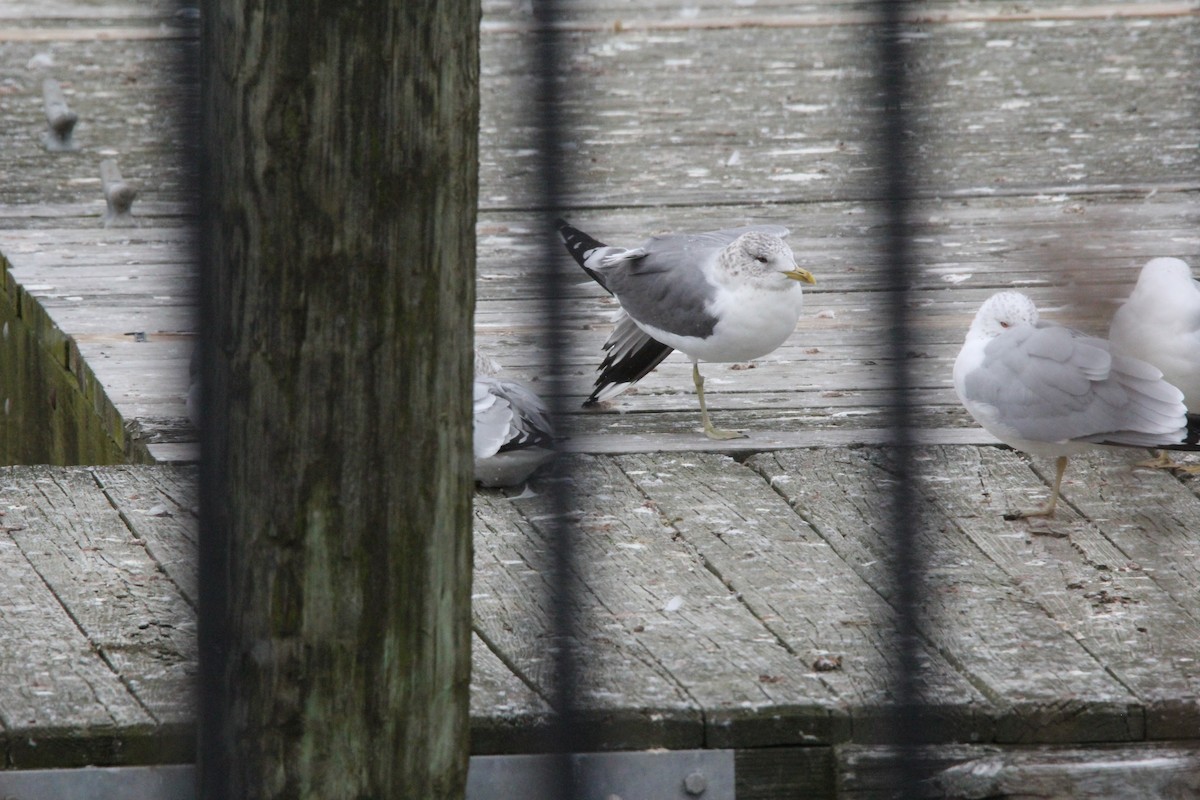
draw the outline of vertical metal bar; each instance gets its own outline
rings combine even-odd
[[[538,162],[538,196],[535,206],[545,215],[536,228],[540,233],[540,275],[544,283],[544,327],[540,345],[546,357],[546,374],[558,379],[567,374],[565,348],[568,335],[565,312],[567,281],[560,266],[564,253],[552,221],[560,215],[564,204],[567,168],[563,153],[563,91],[565,76],[559,8],[556,0],[533,0],[535,82],[533,120],[536,127]],[[557,714],[552,724],[550,748],[561,755],[555,771],[555,794],[565,800],[574,794],[570,753],[587,750],[578,716],[579,663],[577,658],[579,593],[573,517],[575,506],[569,462],[561,452],[553,467],[550,498],[550,600],[554,673],[553,705]],[[548,401],[559,436],[569,436],[566,402],[562,384],[557,382]]]
[[[216,57],[212,46],[220,14],[218,0],[200,0],[201,9],[181,0],[175,19],[195,27],[195,39],[182,39],[180,64],[191,92],[182,114],[180,140],[190,187],[199,187],[188,198],[193,224],[193,263],[200,278],[198,336],[193,362],[198,368],[191,379],[199,381],[198,400],[200,452],[199,481],[200,519],[198,549],[198,580],[201,591],[198,599],[197,634],[199,665],[197,680],[197,761],[195,781],[197,799],[229,797],[232,767],[228,714],[228,676],[225,671],[230,635],[228,627],[229,587],[228,531],[222,511],[228,499],[228,484],[219,466],[227,463],[222,452],[226,444],[224,416],[220,409],[226,395],[217,367],[218,332],[210,322],[215,319],[220,277],[216,271],[214,224],[211,217],[212,170],[206,167],[220,157],[221,143],[212,141],[215,93],[204,70],[204,60]]]
[[[918,655],[920,600],[924,572],[917,541],[919,521],[916,517],[916,463],[913,457],[913,418],[911,373],[907,356],[910,347],[909,290],[912,262],[910,226],[913,189],[910,146],[913,96],[906,72],[913,48],[906,36],[906,20],[909,4],[906,0],[877,0],[878,26],[878,89],[882,102],[878,122],[876,155],[883,177],[884,236],[882,241],[886,280],[887,313],[893,335],[889,343],[891,406],[889,458],[895,476],[889,511],[894,554],[891,563],[898,621],[893,643],[896,658],[895,699],[890,733],[893,758],[891,766],[899,797],[917,797],[922,773],[916,748],[922,736],[920,679]]]
[[[207,266],[212,263],[206,213],[209,206],[205,199],[210,171],[204,168],[213,152],[212,143],[205,140],[209,114],[203,106],[201,11],[194,2],[179,0],[173,20],[195,36],[178,36],[173,66],[181,95],[176,119],[181,169],[186,186],[200,187],[184,196],[191,224],[191,262],[200,278],[199,309],[196,322],[199,374],[191,377],[200,380],[198,409],[201,419],[199,435],[201,448],[199,476],[200,522],[198,557],[198,581],[201,591],[198,599],[197,634],[199,665],[196,687],[197,729],[197,766],[194,779],[197,798],[228,797],[226,777],[231,772],[226,737],[224,655],[227,644],[227,561],[223,529],[214,524],[217,509],[224,501],[223,479],[213,468],[224,460],[213,458],[212,450],[221,416],[214,413],[211,360],[203,357],[214,350],[205,344],[215,333],[205,322],[212,319],[216,294],[215,277]],[[202,0],[204,17],[211,22],[219,17],[216,1]]]

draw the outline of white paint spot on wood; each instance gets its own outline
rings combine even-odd
[[[784,182],[810,182],[826,178],[828,176],[818,173],[784,173],[770,176],[768,180]]]

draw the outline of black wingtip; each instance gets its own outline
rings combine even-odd
[[[571,255],[581,267],[585,266],[586,254],[597,248],[605,247],[606,245],[567,223],[564,219],[558,218],[554,223]]]
[[[647,375],[672,352],[673,348],[651,338],[647,338],[646,342],[634,352],[627,354],[621,361],[613,361],[611,354],[604,359],[600,368],[601,373],[595,382],[593,392],[584,403],[584,407],[590,407],[599,404],[599,395],[614,384],[625,384],[631,386]]]
[[[1178,451],[1191,452],[1200,451],[1200,413],[1190,413],[1187,415],[1186,430],[1186,434],[1183,440],[1177,444],[1159,446],[1161,449]]]

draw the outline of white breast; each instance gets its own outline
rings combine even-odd
[[[710,362],[729,362],[744,361],[764,356],[779,347],[794,331],[802,309],[803,291],[799,284],[790,281],[783,290],[770,291],[743,289],[721,290],[708,310],[720,319],[711,336],[705,338],[675,335],[647,325],[640,325],[649,335],[695,359]]]

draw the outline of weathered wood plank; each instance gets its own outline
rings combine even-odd
[[[835,797],[836,788],[834,747],[775,747],[768,748],[739,749],[735,753],[736,800],[815,800]]]
[[[1105,536],[1131,562],[1135,563],[1195,619],[1200,620],[1200,593],[1195,589],[1200,583],[1200,506],[1195,498],[1200,482],[1196,477],[1175,478],[1166,473],[1136,468],[1139,462],[1146,460],[1144,451],[1108,448],[1102,451],[1072,458],[1068,469],[1074,479],[1065,482],[1064,496],[1070,505],[1103,530]]]
[[[590,588],[581,596],[572,598],[578,618],[586,621],[587,641],[577,642],[581,684],[577,704],[589,723],[592,738],[607,748],[696,747],[703,745],[702,710],[618,617],[606,608]],[[479,492],[475,499],[476,533],[472,607],[475,631],[494,652],[500,653],[519,677],[547,698],[554,696],[553,675],[548,646],[551,627],[546,571],[547,545],[535,519],[528,519],[499,493]]]
[[[974,543],[957,531],[954,520],[942,514],[940,506],[924,504],[917,542],[926,564],[926,586],[920,600],[922,636],[935,649],[953,659],[958,669],[996,705],[995,742],[1065,742],[1138,740],[1146,735],[1141,706],[1128,689],[1106,672],[1106,666],[1060,628],[1060,624],[1026,594],[1021,582],[992,561],[981,559]],[[786,451],[753,457],[747,463],[758,471],[884,599],[893,597],[892,552],[884,503],[892,484],[885,450],[867,449]],[[944,495],[952,489],[938,485]]]
[[[1200,661],[1196,654],[1200,636],[1195,590],[1179,601],[1159,585],[1160,574],[1179,591],[1178,550],[1161,544],[1174,538],[1177,546],[1196,549],[1195,533],[1169,524],[1170,511],[1160,516],[1151,510],[1155,505],[1198,508],[1193,495],[1169,474],[1142,472],[1131,474],[1129,455],[1091,456],[1091,465],[1107,463],[1106,475],[1121,486],[1111,490],[1125,495],[1125,503],[1119,508],[1104,500],[1092,507],[1108,512],[1094,521],[1080,517],[1070,508],[1061,509],[1053,520],[1007,522],[999,512],[1012,506],[1033,507],[1040,501],[1030,494],[1048,492],[1018,454],[995,448],[944,448],[929,451],[921,466],[929,482],[926,499],[1027,593],[1057,624],[1139,699],[1144,710],[1146,739],[1190,738],[1200,729]],[[1078,489],[1083,497],[1093,496],[1106,477],[1082,462],[1069,469],[1065,498]],[[1122,540],[1136,555],[1114,545],[1112,533],[1124,529]],[[1130,508],[1129,498],[1136,495],[1146,510],[1139,512]],[[1161,528],[1145,526],[1149,515],[1167,523]],[[1194,582],[1196,575],[1193,563],[1183,569]],[[1135,528],[1130,520],[1139,518],[1145,522]]]
[[[6,488],[9,504],[20,505],[20,529],[9,534],[22,553],[97,650],[159,724],[171,732],[172,737],[188,737],[194,711],[191,688],[195,662],[195,613],[146,550],[145,543],[134,537],[97,484],[89,469],[28,468],[20,474],[21,484]]]
[[[477,755],[534,752],[545,745],[547,729],[552,712],[548,703],[517,676],[476,633],[472,638],[471,705],[471,753]]]
[[[642,480],[623,464],[607,458],[581,458],[570,472],[581,517],[581,576],[588,587],[685,690],[704,712],[705,746],[718,747],[813,743],[843,740],[852,734],[854,718],[846,713],[853,700],[811,667],[817,652],[791,647],[727,577],[715,570],[685,529],[689,521],[645,491]],[[701,463],[695,470],[698,479],[706,471]]]
[[[150,458],[151,463],[163,465],[176,466],[198,463],[200,456],[200,446],[198,442],[186,441],[188,442],[152,442],[145,445]]]
[[[665,503],[654,496],[656,481],[638,487],[651,495],[646,515],[614,516],[611,509],[637,506],[641,496],[620,488],[622,477],[601,458],[583,462],[609,476],[601,479],[588,472],[578,476],[584,498],[593,498],[603,513],[592,525],[591,501],[584,500],[585,543],[603,541],[594,555],[590,547],[582,557],[589,569],[584,581],[610,612],[640,624],[637,637],[703,707],[710,727],[705,739],[711,744],[777,744],[788,741],[819,741],[849,734],[849,727],[835,727],[821,735],[821,713],[813,720],[805,706],[817,699],[810,695],[818,686],[838,691],[840,707],[851,711],[855,737],[872,738],[872,723],[887,695],[880,687],[886,677],[879,667],[873,679],[856,671],[853,680],[815,672],[812,663],[822,655],[849,659],[855,670],[877,656],[884,643],[876,637],[864,646],[864,632],[832,623],[821,643],[802,632],[809,626],[821,627],[830,592],[865,625],[875,609],[851,600],[857,581],[843,564],[841,575],[816,579],[822,588],[810,601],[793,599],[787,591],[782,599],[768,600],[754,585],[795,579],[723,562],[725,556],[696,555],[697,543],[685,533],[690,525],[721,527],[717,522],[700,522],[678,513],[673,501]],[[982,698],[942,662],[940,679],[930,679],[944,697],[942,728],[947,736],[987,736],[990,726]],[[794,514],[757,477],[746,471],[742,477],[776,504],[774,515],[759,508],[761,526],[772,527]],[[684,617],[689,627],[681,638],[678,624],[655,628],[643,621],[663,614],[677,598],[676,615]],[[790,553],[798,561],[811,562],[813,547],[828,549],[810,533],[811,541],[796,544],[804,553]],[[763,698],[747,706],[736,686],[748,681]],[[756,621],[746,634],[735,621],[749,609]],[[684,556],[695,563],[685,571],[664,566]],[[720,651],[736,651],[740,662],[725,668]],[[640,572],[648,561],[658,565],[652,584]],[[628,587],[640,584],[655,595],[649,602]],[[822,570],[836,572],[838,559],[830,552]],[[614,559],[626,563],[615,580],[610,573]],[[704,589],[714,573],[727,585]],[[699,479],[713,470],[698,468],[687,474]],[[634,537],[623,546],[618,535],[627,531]],[[669,520],[680,533],[670,538]],[[758,664],[763,646],[770,657]],[[706,579],[696,586],[694,570]],[[781,661],[780,641],[789,652]],[[529,560],[511,559],[525,569]],[[715,617],[728,617],[714,629]],[[699,645],[691,644],[695,635],[703,635]],[[860,591],[874,598],[873,592],[860,585]],[[726,599],[715,607],[713,596]]]
[[[624,30],[642,27],[662,30],[703,29],[725,25],[735,27],[775,25],[785,27],[848,25],[869,25],[873,20],[874,9],[859,0],[814,0],[810,2],[779,2],[772,0],[734,5],[712,0],[697,0],[685,6],[663,1],[636,3],[631,0],[569,0],[558,5],[564,30]],[[1039,3],[1036,7],[1015,7],[998,0],[980,0],[966,7],[946,0],[928,0],[911,3],[907,12],[914,23],[1045,21],[1132,16],[1145,17],[1194,14],[1194,6],[1186,3],[1149,0],[1079,4],[1078,0]],[[527,7],[502,0],[489,0],[483,4],[485,31],[522,29],[532,23],[531,12]]]
[[[885,445],[896,440],[892,430],[877,428],[844,428],[840,429],[799,430],[781,433],[754,433],[744,439],[720,441],[698,441],[695,433],[681,434],[629,434],[606,432],[575,435],[563,445],[566,451],[605,455],[644,453],[722,453],[738,459],[769,451],[808,448],[829,448]],[[922,444],[993,445],[998,442],[983,429],[958,429],[919,429],[912,432],[915,441]]]
[[[100,488],[133,534],[144,543],[146,550],[193,608],[197,607],[199,597],[196,574],[199,519],[198,478],[196,469],[169,467],[118,467],[98,467],[91,472]]]
[[[60,766],[120,762],[125,742],[149,736],[155,727],[155,721],[94,648],[31,565],[11,535],[34,521],[25,515],[28,484],[22,470],[7,468],[0,471],[0,523],[0,581],[5,589],[0,594],[0,731],[6,766],[31,767],[50,765]]]
[[[567,100],[578,187],[569,202],[583,206],[622,205],[631,196],[670,202],[827,200],[876,197],[878,182],[869,159],[871,52],[862,28],[710,30],[701,35],[654,31],[576,33],[571,68],[577,87]],[[1178,102],[1182,72],[1159,52],[1186,52],[1194,19],[1182,16],[1153,21],[1112,19],[1064,23],[948,24],[927,28],[913,63],[913,84],[924,89],[920,157],[922,183],[932,191],[958,190],[983,195],[1014,186],[1029,196],[1073,185],[1139,185],[1197,175],[1197,149],[1183,143],[1192,117]],[[530,87],[521,36],[485,37],[485,82],[483,132],[494,145],[482,154],[483,208],[520,207],[530,201],[530,123],[522,117]],[[1113,60],[1079,81],[1069,78],[1091,62],[1098,46]],[[1142,154],[1156,145],[1161,159],[1151,164]],[[705,88],[716,85],[728,89],[714,94]]]
[[[706,569],[716,575],[797,660],[790,670],[768,674],[782,685],[804,680],[820,682],[835,692],[850,715],[854,740],[862,742],[883,738],[890,704],[894,702],[891,633],[897,626],[892,610],[855,570],[755,472],[720,456],[695,453],[679,456],[625,456],[616,461],[689,546],[694,548]],[[932,703],[925,726],[928,736],[950,740],[991,738],[991,704],[933,650],[922,646],[919,654]],[[718,746],[770,745],[782,742],[762,740],[732,726]],[[824,658],[832,667],[821,671],[814,665]]]
[[[915,247],[919,257],[913,277],[913,288],[1006,287],[1023,284],[1048,286],[1134,278],[1143,261],[1157,255],[1194,256],[1200,249],[1195,229],[1199,214],[1192,193],[1171,192],[1147,196],[1143,193],[1088,197],[1079,195],[996,197],[968,199],[929,199],[917,202]],[[601,240],[624,246],[636,245],[649,235],[666,231],[701,230],[744,224],[769,223],[787,225],[792,231],[789,240],[801,264],[812,269],[819,283],[805,290],[810,299],[829,291],[834,295],[852,290],[877,291],[885,286],[879,238],[883,219],[876,203],[815,203],[744,206],[728,204],[674,207],[593,209],[572,214],[572,221]],[[484,212],[478,225],[480,300],[495,296],[512,280],[524,279],[532,289],[541,218],[537,214]],[[584,286],[591,285],[563,250],[561,268]]]
[[[1193,744],[1141,744],[1128,746],[1007,748],[967,745],[919,750],[915,755],[928,778],[913,797],[940,798],[1031,800],[1035,798],[1070,798],[1074,800],[1111,800],[1134,797],[1155,800],[1195,796],[1200,790],[1200,750]],[[895,774],[891,767],[893,754],[884,749],[850,745],[835,748],[837,763],[837,797],[841,800],[883,800],[895,797]]]
[[[105,2],[82,2],[71,0],[8,0],[0,11],[0,20],[29,24],[29,20],[70,20],[76,23],[85,20],[90,24],[86,27],[95,27],[107,20],[143,19],[148,23],[170,17],[175,13],[176,5],[172,0],[151,0],[141,3],[122,2],[118,0],[109,0]]]

